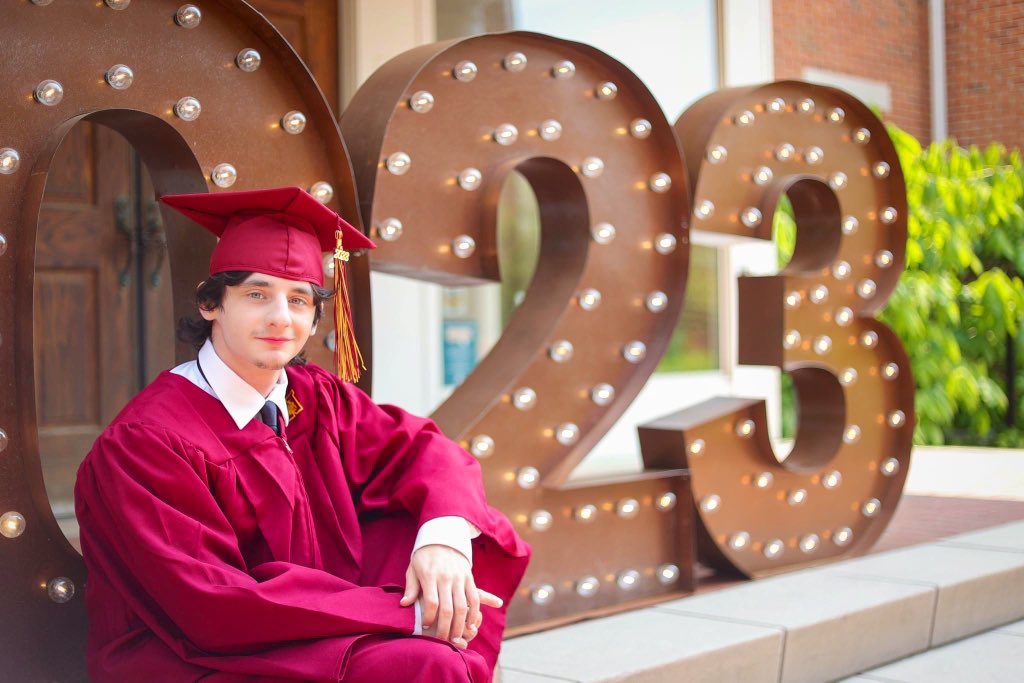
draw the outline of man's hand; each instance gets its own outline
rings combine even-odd
[[[502,599],[476,587],[468,558],[448,546],[433,544],[421,547],[414,553],[406,575],[406,590],[401,602],[402,606],[410,606],[421,594],[422,624],[424,631],[436,623],[436,637],[450,641],[458,647],[465,649],[478,632],[482,619],[479,605],[484,604],[493,607],[501,607]]]

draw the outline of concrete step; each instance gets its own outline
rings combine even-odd
[[[827,681],[849,676],[1024,618],[1024,522],[1016,522],[933,542],[751,582],[642,609],[506,640],[500,660],[504,683],[555,681]]]
[[[1024,620],[918,654],[891,664],[862,673],[857,676],[845,679],[845,683],[934,683],[938,681],[984,681],[988,683],[1019,683],[1024,680]]]

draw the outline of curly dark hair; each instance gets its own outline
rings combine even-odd
[[[227,271],[212,275],[202,282],[196,290],[195,300],[198,307],[208,311],[222,307],[227,287],[240,285],[254,272],[250,271]],[[180,317],[177,326],[177,337],[180,341],[191,345],[198,351],[212,335],[212,321],[199,317]],[[311,283],[314,302],[314,324],[318,323],[323,313],[323,303],[333,297],[334,292]],[[289,362],[290,365],[304,365],[307,361],[302,352]]]

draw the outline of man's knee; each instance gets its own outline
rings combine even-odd
[[[486,665],[477,653],[468,653],[469,663],[460,652],[444,642],[416,637],[400,637],[360,642],[351,656],[346,670],[345,681],[414,681],[419,680],[443,683],[454,682],[464,683],[471,680],[475,683],[486,680]]]

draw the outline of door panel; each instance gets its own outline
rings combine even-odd
[[[87,122],[73,128],[60,146],[51,165],[37,229],[34,338],[36,392],[41,462],[48,493],[57,516],[66,516],[73,507],[72,494],[76,469],[97,435],[136,390],[136,356],[131,333],[134,311],[130,277],[132,246],[128,235],[118,232],[114,218],[116,200],[129,194],[130,145],[114,132]]]

